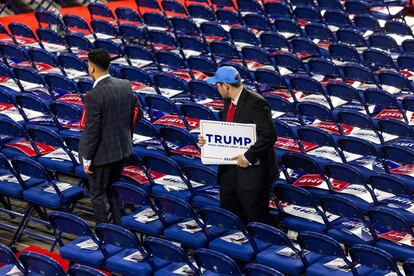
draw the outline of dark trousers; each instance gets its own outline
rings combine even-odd
[[[220,190],[220,207],[232,212],[238,216],[243,223],[252,222],[258,222],[269,223],[270,219],[268,206],[269,200],[269,190],[265,189],[245,190],[241,189],[236,176],[236,166],[225,166],[222,171],[219,178]],[[259,187],[268,186],[266,185],[258,185]]]
[[[92,166],[92,174],[89,175],[89,186],[95,218],[96,224],[106,222],[107,216],[106,199],[109,204],[113,219],[115,224],[120,225],[121,223],[121,212],[119,207],[115,196],[112,192],[111,187],[112,183],[118,180],[122,171],[123,165],[126,160],[123,160],[112,163],[99,166]]]

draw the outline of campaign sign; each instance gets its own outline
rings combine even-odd
[[[201,156],[203,164],[236,164],[236,161],[231,158],[244,153],[249,149],[249,147],[255,143],[257,139],[256,132],[256,124],[249,124],[226,122],[200,120],[200,126],[201,134],[206,140],[206,144],[202,147]]]

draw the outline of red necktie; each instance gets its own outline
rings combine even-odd
[[[234,112],[235,114],[236,105],[235,105],[232,103],[231,103],[228,110],[226,118],[227,123],[228,122],[233,122]]]

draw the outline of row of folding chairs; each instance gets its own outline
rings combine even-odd
[[[210,272],[240,275],[240,271],[233,259],[239,262],[260,268],[268,267],[292,275],[300,275],[306,271],[306,275],[321,275],[321,268],[325,268],[325,273],[332,273],[338,270],[338,266],[324,265],[338,258],[345,263],[340,266],[352,275],[356,269],[363,275],[370,273],[375,269],[400,273],[392,256],[380,249],[367,245],[358,244],[353,246],[350,251],[353,262],[349,261],[339,244],[335,239],[319,233],[306,231],[299,233],[297,240],[300,246],[294,245],[282,231],[271,226],[260,223],[249,223],[245,228],[233,214],[219,208],[203,208],[199,213],[208,227],[204,226],[193,227],[193,234],[188,233],[185,224],[192,223],[187,210],[182,214],[178,211],[173,211],[171,218],[175,218],[175,222],[165,229],[166,239],[156,237],[146,236],[141,244],[133,233],[118,226],[103,224],[97,226],[94,233],[84,221],[76,216],[58,212],[52,213],[49,217],[60,245],[60,253],[62,257],[71,261],[96,267],[105,267],[113,272],[124,273],[132,268],[130,258],[135,260],[134,271],[139,271],[139,275],[146,275],[155,270],[155,275],[175,271],[184,266],[188,270],[196,272],[201,268],[204,274]],[[189,240],[199,239],[204,235],[207,242],[205,247],[200,247],[192,254],[195,264],[190,261],[183,248],[188,248]],[[76,236],[74,240],[64,243],[61,239],[62,234],[67,233]],[[164,197],[157,199],[168,201],[167,205],[172,202],[179,202],[175,197]],[[408,259],[404,267],[410,268],[412,262]],[[269,275],[279,275],[273,270],[267,270],[275,273]],[[185,240],[184,236],[190,237]],[[354,258],[360,254],[359,258]]]
[[[46,273],[49,275],[64,276],[66,275],[73,276],[89,275],[90,276],[104,276],[106,274],[96,269],[84,265],[74,264],[70,266],[66,272],[56,260],[46,255],[40,253],[29,251],[21,252],[18,257],[14,253],[10,248],[0,243],[0,259],[2,264],[1,273],[5,275],[9,275],[8,273],[27,275],[32,275]]]

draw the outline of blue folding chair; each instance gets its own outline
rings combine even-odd
[[[345,62],[349,62],[362,63],[362,58],[361,56],[355,48],[346,44],[342,43],[332,43],[329,47],[329,53],[332,59],[335,59],[339,61]]]
[[[322,81],[325,83],[331,79],[341,78],[341,74],[340,69],[336,66],[334,62],[322,58],[318,58],[314,57],[316,58],[310,58],[308,61],[308,65],[310,73],[314,75],[321,75],[325,77]]]
[[[183,5],[179,2],[174,1],[170,0],[162,0],[161,2],[161,6],[163,10],[167,17],[171,18],[175,16],[184,18],[188,17],[188,13]]]
[[[27,275],[33,275],[40,274],[44,273],[44,275],[48,275],[65,276],[66,274],[63,269],[57,261],[50,257],[36,252],[32,252],[28,251],[29,252],[23,252],[18,256],[21,262],[26,271]]]
[[[368,39],[371,46],[372,47],[381,49],[390,52],[397,53],[401,53],[401,50],[395,39],[386,34],[378,33],[379,34],[374,34],[370,35]]]
[[[140,26],[138,26],[126,23],[123,23],[119,25],[119,32],[121,37],[126,45],[135,44],[145,45],[147,40],[147,33],[146,29]]]
[[[329,108],[328,101],[324,94],[325,94],[322,85],[318,81],[313,78],[303,75],[298,74],[290,77],[289,80],[291,88],[296,92],[302,92],[304,95],[304,97],[299,99],[295,97],[295,93],[292,93],[292,96],[295,102],[302,102],[302,101],[306,102],[310,101],[311,102],[316,102]],[[310,95],[313,95],[312,98],[308,99]]]
[[[204,166],[196,165],[192,165],[183,167],[183,172],[185,176],[189,181],[192,185],[197,184],[201,186],[195,188],[193,192],[192,204],[198,207],[202,207],[211,206],[219,207],[219,196],[220,190],[217,181],[217,175],[216,171],[211,168]]]
[[[242,49],[242,55],[247,66],[251,71],[255,71],[258,69],[264,69],[266,68],[272,70],[274,69],[274,65],[273,61],[271,57],[267,51],[260,47],[254,46],[244,46]]]
[[[209,42],[217,40],[221,40],[230,41],[230,34],[219,24],[215,22],[202,22],[200,26],[204,39],[209,43]]]
[[[66,14],[64,15],[63,15],[62,19],[67,29],[68,33],[68,34],[75,33],[79,32],[80,31],[86,35],[92,34],[93,32],[89,25],[85,20],[85,19],[77,15],[71,14]]]
[[[204,81],[194,80],[190,80],[192,81],[188,82],[188,87],[189,91],[193,96],[196,101],[199,100],[211,99],[219,101],[222,99],[216,87],[215,86]],[[218,109],[220,108],[215,108]]]
[[[273,27],[270,21],[265,15],[256,13],[249,13],[243,16],[243,17],[246,27],[259,31],[270,31],[274,28]]]
[[[248,46],[258,46],[260,43],[258,39],[255,34],[250,31],[246,28],[242,27],[232,27],[229,32],[232,40],[234,44],[235,44],[238,50],[241,50],[243,47]]]
[[[393,94],[390,93],[383,90],[377,89],[368,89],[364,91],[364,97],[367,105],[375,105],[376,108],[372,111],[367,107],[366,110],[371,117],[375,117],[380,114],[381,110],[396,109],[399,114],[400,112],[401,120],[407,123],[409,122],[405,112],[402,107],[401,103],[395,98]],[[394,116],[390,118],[395,119]],[[388,117],[383,117],[386,118]]]
[[[413,89],[411,84],[407,77],[400,73],[390,70],[382,70],[378,73],[378,77],[380,85],[382,85],[391,86],[399,89],[402,91],[410,91]],[[388,89],[387,88],[386,86],[384,90]]]
[[[365,218],[361,210],[352,200],[341,195],[329,195],[321,199],[321,204],[326,214],[335,214],[331,220],[328,219],[328,226],[327,235],[331,237],[342,244],[344,244],[349,247],[355,244],[373,244],[374,240],[369,223]]]
[[[66,42],[65,42],[64,38],[55,31],[51,30],[47,28],[40,28],[36,30],[36,33],[39,39],[39,42],[44,49],[52,53],[57,53],[66,52],[67,50]]]
[[[24,119],[25,126],[27,127],[31,125],[41,125],[51,128],[49,129],[57,130],[57,123],[54,118],[51,114],[49,108],[45,102],[41,98],[29,93],[24,93],[24,94],[16,96],[16,103],[19,107],[19,110]]]
[[[138,239],[133,233],[128,230],[116,225],[104,223],[102,223],[96,226],[95,231],[97,237],[101,243],[102,252],[106,255],[105,266],[112,272],[133,275],[152,275],[152,269],[147,260],[147,255]],[[120,249],[119,252],[113,255],[108,255],[116,249]],[[130,259],[125,259],[129,257]]]
[[[19,82],[21,87],[23,88],[23,92],[28,92],[36,95],[43,99],[46,103],[50,102],[53,98],[42,76],[35,70],[30,68],[24,67],[13,67],[13,72]]]
[[[30,126],[26,129],[34,141],[40,143],[53,147],[55,150],[48,154],[42,156],[38,158],[38,162],[48,169],[54,171],[70,175],[74,173],[74,169],[77,163],[77,161],[70,150],[66,146],[61,138],[57,133],[50,129],[45,127],[39,126]]]
[[[83,34],[75,33],[73,34],[68,34],[65,36],[65,40],[68,46],[70,51],[75,54],[79,57],[81,55],[82,60],[87,58],[87,53],[85,53],[95,48],[91,41],[88,40]]]
[[[69,136],[75,135],[80,136],[80,132],[81,128],[80,123],[82,113],[82,109],[80,105],[66,102],[57,101],[51,103],[49,107],[50,107],[50,112],[54,115],[55,121],[59,128],[59,134],[63,139]],[[75,97],[74,100],[77,101],[79,97]]]
[[[5,42],[0,43],[0,51],[3,57],[2,59],[5,64],[9,67],[12,67],[17,65],[22,62],[28,62],[29,58],[25,50],[21,47],[17,45]]]
[[[203,248],[206,246],[208,241],[206,233],[206,227],[200,220],[192,208],[190,204],[178,198],[167,195],[163,195],[154,197],[156,206],[157,206],[160,212],[160,217],[164,223],[165,227],[163,234],[167,239],[192,248]]]
[[[269,276],[273,275],[278,276],[284,275],[283,274],[273,268],[267,267],[263,265],[252,263],[250,263],[245,266],[243,270],[246,276]]]
[[[165,31],[169,31],[172,27],[167,17],[161,14],[153,12],[146,12],[146,13],[142,15],[143,20],[149,29],[153,28],[154,29],[161,29]]]
[[[242,276],[241,272],[238,266],[234,260],[226,255],[216,251],[210,249],[202,248],[194,252],[194,257],[195,261],[200,269],[204,269],[206,271],[203,273],[211,273],[211,275],[229,275]]]
[[[87,223],[82,219],[72,214],[61,212],[53,212],[49,214],[49,221],[54,231],[55,241],[60,247],[59,252],[62,257],[73,263],[79,263],[98,268],[104,265],[105,263],[106,256],[111,256],[121,251],[121,248],[117,247],[107,248],[105,253],[104,253],[100,242]],[[62,235],[68,234],[75,238],[65,244]],[[85,248],[80,247],[86,243]],[[52,247],[53,250],[55,243]]]
[[[56,57],[51,53],[43,49],[29,49],[27,52],[28,56],[29,56],[33,66],[35,68],[41,73],[54,72],[60,74],[64,73],[63,72],[60,67],[60,65]]]
[[[186,102],[188,103],[182,103],[182,105],[180,105],[180,108],[181,112],[185,118],[188,118],[200,120],[213,120],[217,121],[219,120],[219,116],[217,112],[213,112],[210,108],[198,103]]]
[[[362,54],[363,56],[365,65],[368,66],[374,70],[383,68],[387,68],[396,69],[396,66],[390,54],[381,50],[373,48],[369,48],[369,49],[364,50]]]
[[[141,157],[148,153],[152,153],[162,155],[166,155],[165,147],[163,143],[160,138],[159,131],[152,123],[144,119],[140,119],[136,124],[133,135],[133,150],[135,154],[139,157]]]
[[[261,223],[255,222],[251,222],[247,225],[247,229],[254,240],[257,246],[258,251],[256,257],[255,262],[277,270],[283,273],[294,275],[298,275],[302,274],[305,268],[300,256],[300,250],[296,248],[283,231],[271,226]],[[285,255],[278,252],[288,250],[289,254]]]
[[[62,69],[66,76],[67,76],[71,79],[76,79],[81,77],[85,77],[88,75],[88,71],[87,62],[86,62],[75,55],[71,53],[63,53],[58,56],[58,61]]]
[[[150,30],[148,33],[148,40],[151,44],[152,49],[157,50],[174,50],[176,49],[178,45],[176,40],[173,35],[167,32],[154,29],[156,30]]]
[[[279,71],[283,75],[287,74],[286,73],[282,73],[280,67],[285,68],[295,73],[305,73],[307,72],[307,68],[305,66],[304,62],[299,57],[292,53],[286,52],[279,52],[274,55],[275,62],[278,67]]]
[[[406,36],[412,36],[413,38],[413,34],[411,29],[406,23],[393,20],[389,20],[385,22],[384,28],[386,33],[399,34],[397,35]]]
[[[392,256],[387,252],[377,247],[366,245],[361,244],[359,245],[355,245],[348,251],[353,261],[361,265],[360,267],[365,268],[371,269],[372,274],[381,274],[396,273],[394,274],[400,276],[402,275],[397,266],[396,262]]]
[[[194,274],[198,273],[198,268],[194,266],[187,256],[184,250],[180,247],[176,245],[169,241],[160,238],[152,237],[146,237],[143,243],[148,253],[150,260],[149,260],[152,264],[154,276],[159,276],[171,274],[174,274],[175,271],[183,271],[180,273],[185,273]]]
[[[235,11],[221,7],[218,7],[215,11],[217,20],[219,24],[231,26],[232,25],[243,25],[243,21],[241,16]],[[224,0],[230,3],[234,3],[232,1]],[[222,0],[217,0],[220,1],[224,1]]]
[[[306,275],[333,275],[331,274],[346,275],[363,275],[371,270],[369,269],[357,267],[348,260],[339,243],[328,236],[315,232],[306,231],[298,234],[297,240],[302,250],[303,258],[307,267],[306,271]],[[330,267],[327,264],[334,260],[337,260],[341,265]],[[308,253],[304,253],[304,250],[311,251]]]
[[[215,15],[213,11],[210,7],[200,4],[193,3],[195,4],[190,4],[187,6],[187,10],[189,14],[193,19],[196,23],[199,22],[203,23],[204,22],[215,21],[216,19]]]
[[[377,19],[371,15],[370,14],[369,12],[362,12],[361,10],[361,12],[357,14],[354,18],[354,24],[356,28],[359,32],[365,33],[367,31],[377,32],[381,32],[381,27]],[[360,5],[357,1],[352,1],[346,5],[353,5],[355,4]],[[365,2],[360,4],[365,5]]]
[[[5,64],[4,63],[0,63],[0,75],[4,81],[1,81],[0,84],[2,91],[6,90],[8,93],[14,97],[18,92],[23,91],[23,89],[20,84],[17,80],[14,74],[10,68]]]
[[[348,111],[346,110],[365,112],[364,102],[359,91],[352,86],[346,83],[342,82],[337,82],[333,81],[326,84],[326,89],[330,104],[332,109],[337,108],[338,114],[342,111]]]
[[[408,212],[403,204],[398,204],[398,201],[405,200],[413,200],[412,196],[410,196],[410,190],[406,183],[402,180],[394,176],[389,174],[382,173],[380,174],[374,174],[369,178],[369,182],[373,188],[376,199],[378,205],[387,207],[391,208],[402,215],[408,220],[412,223],[414,221],[414,217],[412,213]]]
[[[116,17],[118,20],[120,24],[119,23],[120,26],[125,23],[132,25],[140,26],[142,24],[142,20],[140,16],[136,10],[126,7],[117,7],[115,10]]]
[[[367,41],[365,39],[361,33],[351,28],[342,28],[335,32],[337,37],[338,42],[346,44],[357,47],[367,47],[368,45]]]
[[[312,40],[317,39],[322,41],[326,41],[331,42],[335,41],[335,38],[332,32],[326,25],[319,23],[309,23],[304,27],[307,36]]]
[[[181,35],[199,36],[201,33],[200,29],[198,27],[194,21],[188,18],[176,17],[174,17],[170,19],[171,24],[174,30],[176,36]],[[169,0],[164,0],[163,2],[167,1],[171,1]],[[171,2],[177,3],[179,2],[172,1]]]
[[[205,207],[199,210],[199,214],[206,225],[211,225],[211,227],[207,227],[206,229],[208,240],[208,248],[225,254],[232,258],[245,262],[249,262],[254,259],[256,250],[256,245],[246,230],[237,216],[226,210],[215,207]]]
[[[342,68],[344,75],[344,81],[346,82],[351,81],[355,82],[356,81],[362,82],[364,84],[369,84],[370,87],[376,87],[377,83],[370,69],[360,64],[352,63],[348,63],[344,65],[343,64]]]
[[[148,154],[143,157],[143,163],[146,169],[147,177],[151,183],[152,187],[152,194],[157,195],[169,194],[175,196],[188,202],[192,194],[191,190],[192,188],[191,184],[189,184],[187,179],[183,175],[179,166],[175,161],[170,158],[163,156],[152,154],[150,155]],[[156,178],[152,172],[160,173],[165,176]]]
[[[276,50],[285,49],[290,49],[290,45],[287,39],[283,36],[278,33],[265,31],[260,34],[260,36],[261,46],[271,53]]]
[[[341,8],[337,8],[326,10],[326,11],[323,16],[326,24],[332,26],[334,26],[340,28],[352,28],[353,24],[351,20],[349,19],[348,14],[342,11],[342,7],[341,4],[339,4]],[[334,3],[338,3],[340,2],[334,1],[331,2]]]
[[[296,36],[300,36],[304,35],[304,33],[298,23],[289,16],[287,17],[289,18],[276,18],[274,22],[275,29],[278,33],[282,33],[287,39]],[[276,3],[278,2],[273,2]]]
[[[0,244],[0,262],[3,266],[0,269],[0,273],[4,274],[5,276],[9,272],[16,267],[21,273],[25,273],[25,269],[17,258],[14,253],[10,248],[3,244]]]
[[[306,37],[299,37],[295,38],[292,38],[290,42],[291,42],[292,50],[295,54],[299,55],[304,58],[306,58],[310,56],[315,56],[319,57],[323,55],[322,54],[321,50],[317,45],[317,44],[313,42],[310,38]]]
[[[277,200],[276,204],[281,215],[284,229],[299,232],[309,230],[321,233],[325,233],[327,221],[325,215],[317,206],[311,193],[306,189],[288,184],[279,183],[275,186],[274,191]],[[299,212],[294,214],[291,210],[296,210]],[[283,200],[283,203],[279,202]]]
[[[68,268],[67,275],[72,276],[102,276],[106,275],[105,273],[91,267],[85,265],[75,264],[73,265],[72,265]]]
[[[153,78],[154,84],[158,90],[160,95],[171,101],[176,102],[182,102],[191,101],[191,96],[188,91],[187,81],[182,78],[169,73],[163,72],[158,72],[153,74]],[[158,96],[156,95],[150,95],[153,96]]]
[[[131,64],[132,65],[136,67],[144,68],[144,70],[147,66],[148,68],[155,67],[156,63],[154,55],[148,50],[144,47],[139,45],[127,45],[124,49],[127,58]]]
[[[29,179],[23,181],[26,188],[23,192],[23,198],[28,204],[26,212],[10,244],[13,244],[19,240],[31,217],[34,210],[37,210],[42,219],[46,220],[46,214],[40,210],[41,207],[56,210],[63,210],[67,212],[71,212],[75,206],[76,202],[84,197],[83,189],[79,186],[70,184],[56,180],[51,179],[45,168],[35,161],[26,157],[16,157],[12,159],[12,165],[16,171],[20,176],[24,175],[29,177]],[[33,181],[42,182],[39,185],[31,186],[30,185]]]
[[[369,218],[372,224],[373,231],[375,231],[376,239],[375,246],[387,252],[397,260],[404,261],[410,258],[413,253],[413,249],[411,246],[399,243],[398,240],[401,240],[404,236],[408,234],[412,236],[414,235],[412,229],[408,220],[403,216],[394,210],[384,207],[377,207],[369,211]]]
[[[226,41],[212,41],[209,46],[210,46],[211,52],[213,58],[217,64],[221,64],[224,61],[230,61],[240,63],[242,63],[241,58],[241,56],[239,52],[235,46]]]
[[[289,7],[286,3],[282,2],[266,2],[264,5],[264,11],[269,17],[273,19],[286,18],[292,18],[293,15]]]
[[[330,182],[332,187],[334,187],[334,191],[340,194],[344,197],[349,199],[354,202],[355,205],[365,213],[367,213],[369,209],[373,207],[375,203],[372,189],[368,186],[362,174],[356,169],[353,166],[346,164],[330,163],[325,168],[326,174]],[[341,182],[351,184],[342,191]],[[340,181],[337,185],[335,181]]]
[[[161,7],[158,2],[159,1],[151,0],[136,0],[138,14],[139,13],[142,17],[143,13],[140,9],[143,8],[147,9],[145,10],[150,10],[151,12],[155,12],[162,13],[162,11]]]
[[[293,14],[296,19],[300,19],[305,20],[311,22],[321,22],[322,20],[319,10],[311,6],[298,6],[294,9]]]
[[[23,45],[27,44],[38,43],[38,41],[35,35],[30,27],[22,23],[16,22],[12,22],[8,24],[8,26],[9,30],[14,39],[15,42],[17,42],[17,45]]]
[[[94,17],[105,18],[105,20],[110,21],[116,21],[116,19],[110,8],[101,3],[97,2],[98,3],[89,3],[87,6],[89,12],[93,21]]]
[[[161,236],[163,232],[164,226],[159,216],[159,212],[151,201],[147,192],[136,185],[121,182],[117,182],[112,185],[112,189],[120,204],[122,216],[121,220],[122,226],[141,235]],[[129,212],[126,210],[132,210]]]
[[[80,94],[79,90],[74,81],[67,77],[62,75],[50,73],[44,75],[44,80],[47,85],[49,89],[49,93],[51,94],[54,99],[59,99],[69,94],[72,96],[75,96]]]

